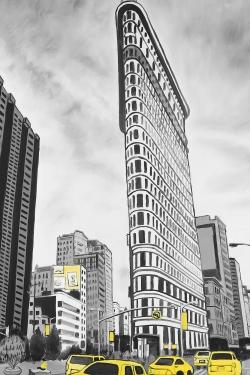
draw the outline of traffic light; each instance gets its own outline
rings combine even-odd
[[[182,329],[183,331],[188,330],[188,318],[187,311],[183,311],[181,315],[181,321]]]

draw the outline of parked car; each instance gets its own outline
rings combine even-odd
[[[81,371],[76,374],[78,375],[147,375],[147,374],[144,368],[141,364],[134,361],[124,360],[104,360],[102,361],[96,362],[91,364],[86,367]]]
[[[162,356],[157,358],[154,362],[150,364],[148,371],[148,375],[161,375],[159,374],[166,375],[192,375],[194,372],[193,367],[187,362],[182,358],[178,356]]]
[[[74,354],[69,357],[66,362],[66,375],[72,375],[75,373],[79,374],[79,371],[82,371],[85,367],[91,363],[98,361],[104,360],[105,358],[106,357],[95,355],[86,355]]]
[[[210,351],[200,351],[196,353],[194,357],[194,366],[199,367],[203,366],[207,366],[210,354]]]
[[[210,355],[208,363],[208,375],[228,375],[226,374],[235,375],[241,375],[242,371],[242,368],[241,363],[236,357],[235,353],[227,351],[218,351],[216,352],[212,352]]]

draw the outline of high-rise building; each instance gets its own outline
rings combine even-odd
[[[248,331],[248,336],[246,337],[250,337],[250,306],[249,291],[247,287],[248,286],[243,285],[243,296],[245,307],[247,321]]]
[[[29,302],[29,292],[32,267],[33,243],[38,164],[39,154],[39,136],[33,132],[29,120],[23,116],[16,106],[14,98],[12,94],[8,94],[3,86],[3,81],[0,76],[0,194],[0,309],[0,327],[18,327],[25,335],[27,330],[27,321]]]
[[[63,234],[62,236],[58,236],[57,241],[57,264],[59,265],[70,264],[74,264],[74,256],[77,255],[85,254],[86,253],[87,245],[87,238],[83,232],[78,230],[77,229],[74,233],[68,234]]]
[[[189,114],[189,109],[157,36],[146,12],[140,4],[134,1],[124,1],[117,7],[116,20],[118,44],[118,56],[120,111],[120,130],[124,133],[129,221],[130,271],[130,295],[132,308],[142,308],[134,313],[132,330],[137,339],[139,353],[142,348],[149,348],[149,353],[158,354],[168,343],[174,343],[180,349],[180,312],[185,303],[188,311],[189,328],[184,334],[183,339],[184,349],[206,348],[208,344],[205,304],[199,249],[194,217],[194,208],[188,155],[187,138],[185,132],[185,122]],[[154,309],[159,309],[162,314],[161,320],[152,320],[151,315]]]
[[[57,254],[57,265],[74,264],[78,264],[84,266],[87,272],[86,311],[87,337],[87,344],[90,351],[92,346],[97,350],[99,337],[101,349],[108,349],[108,331],[113,329],[113,325],[108,321],[102,322],[100,326],[100,336],[98,333],[98,320],[102,317],[112,315],[113,309],[113,289],[112,266],[112,253],[106,245],[97,240],[90,240],[80,231],[75,231],[74,234],[64,235],[58,237]],[[76,245],[78,249],[76,252]],[[75,235],[77,232],[77,238]]]
[[[223,345],[233,347],[238,345],[238,338],[235,323],[235,318],[233,300],[232,282],[229,257],[226,227],[224,223],[217,216],[213,219],[208,215],[196,217],[196,223],[198,234],[202,268],[203,273],[207,308],[208,312],[208,321],[210,342],[210,346],[215,349],[223,348]],[[224,339],[225,344],[219,339]]]
[[[239,339],[249,337],[248,330],[247,317],[247,313],[244,299],[243,290],[243,284],[242,284],[240,268],[239,263],[234,258],[230,258],[230,263],[232,283],[233,298],[235,317],[237,331]]]
[[[36,267],[32,275],[32,280],[30,306],[28,324],[28,336],[29,338],[38,326],[44,331],[44,325],[51,322],[57,326],[58,332],[64,349],[68,346],[74,345],[79,345],[81,349],[85,350],[87,341],[86,324],[86,271],[84,267],[80,265],[62,265],[58,266],[52,266]]]

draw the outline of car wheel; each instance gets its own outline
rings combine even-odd
[[[188,370],[187,375],[191,375],[195,372],[193,370],[193,372],[190,370]]]
[[[183,375],[185,374],[181,371],[179,371],[175,374],[178,375]]]

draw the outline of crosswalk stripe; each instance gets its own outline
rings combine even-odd
[[[207,374],[207,370],[205,369],[198,369],[200,370],[195,370],[194,374],[197,375],[206,375]]]

